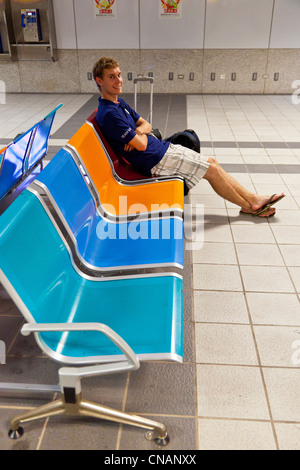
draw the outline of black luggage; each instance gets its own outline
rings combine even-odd
[[[185,147],[189,148],[199,153],[200,153],[200,141],[195,131],[191,129],[187,129],[182,132],[178,132],[167,138],[165,140],[170,142],[174,144],[181,145]]]

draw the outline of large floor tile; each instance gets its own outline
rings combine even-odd
[[[281,252],[287,266],[300,266],[300,245],[290,245],[286,244],[288,245],[279,245],[279,248]]]
[[[265,292],[273,292],[288,293],[295,292],[294,287],[291,281],[288,273],[285,267],[263,266],[241,266],[241,271],[244,285],[246,291]]]
[[[214,324],[215,323],[203,324],[195,324],[196,363],[247,365],[258,365],[256,351],[250,326],[246,325]]]
[[[299,245],[300,243],[300,226],[294,226],[278,225],[274,224],[276,225],[272,225],[272,230],[274,234],[276,240],[278,244],[292,244]]]
[[[248,306],[253,324],[272,325],[300,326],[300,303],[297,294],[266,293],[250,293],[249,291],[246,295]]]
[[[299,423],[275,423],[276,435],[277,435],[279,450],[300,450],[300,427]]]
[[[279,368],[264,368],[263,372],[270,402],[273,419],[277,421],[281,421],[298,422],[300,425],[300,406],[299,395],[300,381],[299,366],[293,369]]]
[[[269,419],[269,414],[261,376],[258,367],[233,366],[217,365],[197,365],[198,417],[249,419]]]
[[[278,248],[275,244],[244,244],[240,243],[235,245],[236,247],[238,260],[240,265],[270,266],[284,266],[284,262],[280,252]]]
[[[196,322],[229,323],[238,323],[247,324],[249,321],[246,303],[243,292],[207,291],[196,291],[194,293],[194,318]]]
[[[272,427],[271,422],[249,421],[243,420],[209,419],[199,419],[199,450],[277,450]]]
[[[224,266],[219,265],[215,265],[193,264],[193,275],[194,289],[212,290],[223,291],[242,291],[242,285],[239,271],[237,266],[224,265]]]
[[[275,243],[275,239],[271,229],[269,225],[264,220],[263,223],[256,224],[250,225],[232,225],[232,230],[234,241],[238,243],[266,244]]]
[[[297,346],[300,350],[300,327],[290,326],[259,326],[254,326],[254,330],[258,351],[262,366],[279,367],[295,367],[295,362],[298,362],[297,355]]]
[[[208,242],[204,244],[202,249],[193,252],[193,263],[216,264],[236,264],[237,260],[233,244],[229,243],[210,243]]]

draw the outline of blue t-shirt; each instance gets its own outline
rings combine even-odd
[[[119,98],[117,103],[105,99],[99,98],[99,105],[96,117],[97,122],[104,136],[116,152],[120,154],[140,172],[146,175],[151,175],[151,168],[155,166],[163,157],[169,146],[169,142],[162,141],[157,139],[152,135],[148,135],[148,143],[146,151],[139,151],[135,149],[128,151],[124,151],[124,145],[129,143],[135,136],[136,124],[140,117],[123,99]]]

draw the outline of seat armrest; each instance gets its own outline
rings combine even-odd
[[[44,332],[75,331],[97,331],[104,334],[106,336],[122,351],[128,362],[127,369],[134,370],[139,368],[139,361],[133,350],[130,347],[117,333],[105,324],[97,323],[45,323],[41,324],[33,323],[27,323],[22,327],[21,332],[24,336],[28,336],[31,332],[38,333]],[[109,374],[108,365],[103,364],[103,373],[106,368]],[[115,362],[114,364],[109,365],[110,369],[115,369]],[[127,366],[123,363],[121,367],[123,370]],[[113,356],[112,361],[113,363]]]

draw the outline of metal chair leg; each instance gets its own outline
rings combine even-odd
[[[11,426],[10,430],[8,434],[11,439],[15,439],[19,438],[23,434],[23,430],[20,424],[26,422],[41,418],[49,417],[50,416],[64,414],[65,412],[65,408],[64,401],[61,399],[55,401],[29,411],[21,415],[17,416],[10,421],[10,426]]]
[[[151,432],[146,433],[146,438],[150,440],[154,440],[160,445],[165,445],[169,442],[169,438],[166,429],[165,425],[142,417],[134,414],[122,412],[105,406],[86,401],[81,401],[79,405],[79,413],[83,415],[102,419],[129,425],[137,426],[143,428],[147,429]]]

